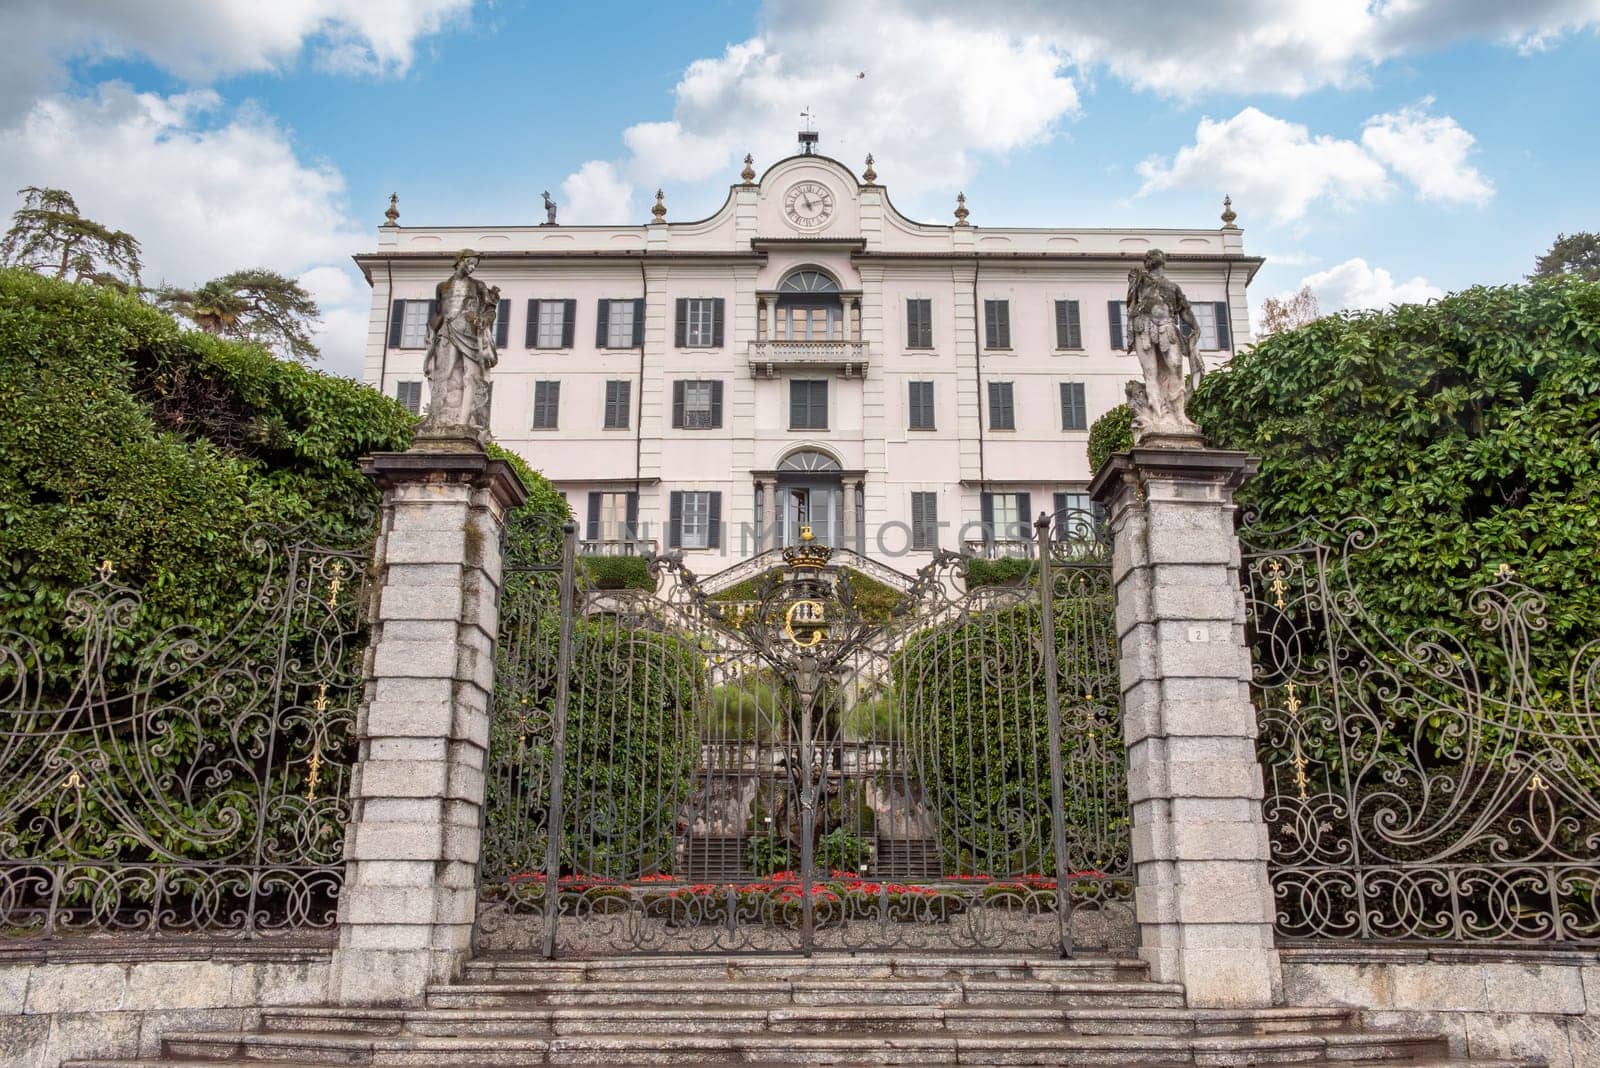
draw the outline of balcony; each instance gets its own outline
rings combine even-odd
[[[640,556],[657,551],[658,544],[655,539],[633,539],[580,540],[578,544],[579,556]]]
[[[866,342],[841,340],[806,341],[802,340],[758,340],[749,342],[748,358],[752,375],[759,377],[774,377],[783,370],[834,371],[846,378],[865,374],[868,363],[868,348]]]
[[[1017,559],[1031,559],[1035,556],[1036,542],[1032,539],[1006,538],[984,539],[970,539],[963,541],[963,550],[965,555],[984,560]]]

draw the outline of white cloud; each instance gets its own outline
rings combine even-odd
[[[978,155],[1000,155],[1050,138],[1061,121],[1078,114],[1077,87],[1064,72],[1065,54],[1027,29],[938,15],[902,5],[856,5],[824,0],[818,8],[779,1],[764,9],[762,34],[728,47],[721,56],[692,62],[677,85],[671,119],[635,124],[622,133],[628,153],[616,168],[622,179],[645,188],[675,182],[698,183],[723,174],[725,184],[734,184],[743,154],[753,152],[759,169],[793,152],[802,108],[810,108],[823,135],[821,150],[858,168],[870,150],[884,181],[905,197],[930,188],[954,189],[971,178]],[[676,217],[690,217],[721,202],[721,190],[707,188],[670,198]]]
[[[307,51],[318,66],[338,73],[403,74],[413,61],[418,40],[438,32],[469,9],[473,0],[387,0],[382,5],[364,0],[293,0],[271,3],[260,0],[143,0],[137,3],[107,3],[102,0],[10,0],[0,12],[0,39],[14,43],[0,72],[0,122],[26,110],[40,94],[62,85],[67,62],[139,57],[192,83],[203,84],[224,76],[277,70],[293,64]]]
[[[1364,125],[1361,141],[1368,152],[1411,182],[1422,199],[1453,204],[1485,205],[1493,197],[1493,185],[1466,160],[1476,140],[1451,117],[1428,115],[1425,109],[1434,101],[1427,97],[1419,105],[1372,117]]]
[[[1398,284],[1387,269],[1371,267],[1363,258],[1355,257],[1322,272],[1311,274],[1302,279],[1301,285],[1310,287],[1317,296],[1319,304],[1324,310],[1365,309],[1383,309],[1392,304],[1417,303],[1442,297],[1444,292],[1419,275]]]
[[[1137,167],[1144,180],[1138,195],[1178,188],[1199,188],[1230,193],[1241,210],[1266,213],[1277,224],[1302,218],[1319,200],[1342,206],[1386,197],[1393,187],[1383,166],[1356,143],[1323,135],[1313,137],[1307,128],[1247,107],[1231,118],[1219,121],[1203,117],[1198,125],[1194,144],[1180,149],[1170,161],[1152,157]]]
[[[1451,117],[1429,115],[1430,97],[1418,104],[1367,119],[1359,142],[1311,133],[1308,128],[1248,107],[1226,120],[1200,119],[1194,141],[1170,158],[1152,156],[1137,167],[1144,181],[1138,195],[1173,189],[1196,189],[1233,195],[1242,215],[1264,214],[1277,225],[1299,221],[1317,208],[1345,209],[1364,202],[1384,200],[1393,190],[1395,175],[1410,183],[1421,200],[1482,207],[1495,192],[1489,180],[1466,160],[1476,140]]]
[[[587,161],[577,172],[564,179],[561,187],[563,196],[559,204],[558,219],[563,222],[586,224],[616,224],[639,221],[633,218],[632,206],[633,186],[619,175],[615,166],[608,161]]]
[[[359,370],[359,343],[352,349],[335,325],[341,312],[358,313],[364,323],[370,296],[347,275],[342,286],[335,278],[349,270],[348,255],[372,243],[346,212],[344,178],[329,165],[300,160],[284,130],[250,106],[227,112],[214,92],[202,90],[168,96],[141,93],[112,82],[90,97],[50,96],[39,101],[20,123],[0,130],[0,189],[11,190],[26,185],[54,186],[72,191],[83,214],[136,236],[143,245],[146,283],[194,284],[235,269],[260,266],[307,279],[329,316],[327,330],[340,335],[324,359],[328,369],[350,374]]]

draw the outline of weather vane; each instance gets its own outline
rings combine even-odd
[[[805,131],[810,133],[813,116],[809,106],[799,114],[805,124]]]

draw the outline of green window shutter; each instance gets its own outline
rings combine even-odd
[[[669,501],[668,549],[675,549],[681,547],[682,514],[683,510],[683,493],[679,491],[671,491]]]
[[[708,509],[709,525],[708,547],[715,549],[721,547],[721,499],[722,495],[720,491],[709,492],[709,505]]]
[[[391,307],[391,314],[389,327],[388,342],[389,347],[396,348],[400,347],[405,307],[406,302],[402,300],[393,300]]]
[[[1075,299],[1066,302],[1068,306],[1068,347],[1074,349],[1083,348],[1080,305]]]
[[[642,348],[644,341],[644,327],[645,301],[641,298],[634,298],[633,303],[634,311],[632,344],[636,348]]]
[[[626,496],[625,502],[626,514],[626,525],[625,536],[631,540],[637,536],[638,522],[639,495],[637,491],[629,491]]]
[[[712,347],[719,348],[724,347],[724,324],[725,298],[714,298],[712,302]]]
[[[1122,301],[1110,300],[1108,304],[1108,320],[1112,349],[1119,351],[1125,351],[1128,346],[1124,337],[1122,317]]]
[[[597,348],[606,348],[608,343],[609,315],[610,299],[598,299],[597,306],[596,339],[595,344]]]
[[[562,302],[564,306],[563,319],[562,348],[571,349],[574,343],[576,311],[576,299],[567,299]]]
[[[1031,494],[1024,492],[1017,495],[1018,530],[1013,532],[1012,536],[1022,540],[1031,538],[1033,517],[1031,506]]]
[[[980,496],[980,518],[985,541],[992,542],[995,535],[994,529],[993,496],[990,492],[982,492]]]
[[[588,493],[587,504],[586,540],[597,541],[600,537],[600,523],[601,493],[593,491]]]
[[[505,347],[509,344],[509,324],[511,301],[507,299],[500,299],[497,305],[494,333],[494,342],[497,349]]]
[[[679,297],[675,302],[675,347],[680,348],[686,347],[687,341],[688,310],[688,299]]]
[[[671,427],[676,428],[683,428],[685,424],[685,381],[681,380],[673,381]]]
[[[525,332],[525,347],[532,348],[536,346],[537,336],[537,322],[539,315],[539,300],[530,298],[527,302],[527,316]]]
[[[988,387],[988,395],[990,411],[990,429],[995,430],[1015,430],[1012,382],[989,382]]]
[[[711,384],[711,428],[722,428],[723,404],[723,382],[715,379]]]
[[[1087,429],[1087,420],[1085,386],[1080,382],[1062,382],[1060,388],[1062,427],[1063,431],[1082,431]]]
[[[1228,307],[1227,301],[1214,302],[1217,341],[1219,349],[1231,350],[1232,346]]]

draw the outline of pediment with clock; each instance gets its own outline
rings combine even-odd
[[[849,240],[858,237],[860,232],[859,185],[857,177],[841,164],[825,156],[802,154],[777,162],[761,178],[757,218],[760,237],[777,239],[812,238]]]

